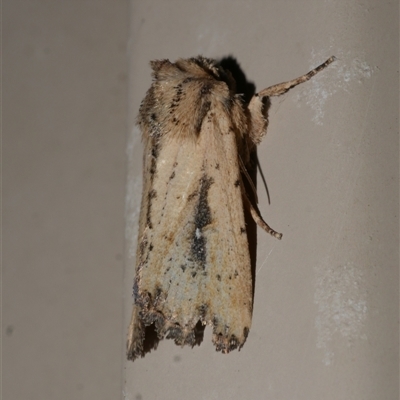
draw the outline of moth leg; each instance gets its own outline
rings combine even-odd
[[[255,209],[246,195],[243,196],[244,200],[244,203],[245,207],[249,210],[251,215],[253,219],[257,224],[258,225],[268,233],[275,237],[275,238],[280,239],[282,238],[282,234],[277,232],[270,227],[263,219],[257,210]]]
[[[254,96],[265,97],[278,96],[283,94],[292,88],[296,86],[309,80],[319,72],[326,68],[331,63],[336,60],[336,56],[332,56],[322,64],[305,74],[295,79],[285,82],[273,85],[261,91]]]
[[[268,124],[268,109],[270,104],[269,97],[282,95],[292,88],[309,80],[319,72],[326,68],[331,63],[336,60],[336,57],[332,56],[322,64],[304,75],[292,80],[274,85],[262,90],[253,96],[248,106],[251,116],[252,127],[250,133],[250,139],[254,145],[258,145],[261,141],[262,137],[265,135]]]

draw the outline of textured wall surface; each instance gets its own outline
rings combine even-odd
[[[398,267],[399,263],[398,202],[398,6],[397,2],[352,1],[236,1],[206,0],[201,2],[166,0],[126,1],[87,0],[70,2],[7,0],[2,3],[2,389],[3,399],[209,399],[390,400],[398,398]],[[209,328],[200,347],[182,349],[165,339],[155,350],[133,363],[125,361],[124,346],[132,302],[133,262],[141,187],[142,145],[134,121],[141,101],[151,82],[149,60],[157,58],[175,59],[199,54],[218,58],[233,56],[258,89],[301,75],[333,54],[339,59],[318,77],[272,102],[269,131],[258,152],[271,198],[270,205],[260,178],[258,183],[259,207],[267,222],[284,234],[281,242],[259,231],[257,239],[257,261],[253,325],[244,348],[227,356],[214,352]],[[129,183],[126,190],[126,154],[128,146]],[[124,222],[125,198],[129,211]]]
[[[398,112],[398,4],[385,1],[377,7],[373,1],[300,1],[268,2],[257,0],[242,2],[214,1],[192,2],[154,1],[132,2],[130,45],[130,120],[127,246],[126,325],[132,308],[127,296],[131,293],[141,182],[141,145],[139,132],[132,122],[140,103],[151,82],[149,60],[203,55],[216,58],[234,57],[249,80],[259,89],[299,76],[334,54],[338,59],[333,65],[309,82],[272,101],[269,131],[259,148],[260,163],[267,180],[271,201],[269,206],[262,182],[258,184],[259,206],[262,214],[273,228],[284,233],[281,242],[259,231],[257,239],[257,262],[253,324],[243,350],[226,355],[214,352],[209,328],[200,347],[181,349],[168,340],[161,341],[157,349],[133,363],[127,361],[125,399],[316,399],[394,399],[398,397]]]

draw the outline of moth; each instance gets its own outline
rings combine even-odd
[[[299,78],[269,87],[254,95],[247,105],[236,92],[235,81],[230,72],[221,67],[215,60],[199,56],[194,58],[180,59],[173,63],[166,59],[152,61],[153,82],[141,104],[138,119],[144,142],[143,177],[143,188],[133,291],[134,303],[127,343],[127,357],[132,360],[144,355],[145,329],[152,324],[159,339],[165,337],[173,339],[176,344],[195,346],[198,324],[213,326],[212,340],[218,352],[227,353],[243,346],[250,331],[253,306],[251,265],[244,213],[245,208],[259,226],[279,240],[283,236],[270,228],[260,215],[245,189],[246,180],[255,191],[247,170],[251,154],[266,133],[268,119],[265,110],[266,101],[269,97],[282,95],[294,86],[307,81],[334,61],[335,56]]]

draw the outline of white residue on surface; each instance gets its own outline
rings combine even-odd
[[[301,90],[293,98],[297,103],[304,102],[311,107],[314,112],[313,122],[318,125],[322,125],[325,112],[325,105],[327,101],[332,95],[341,90],[348,91],[351,82],[356,81],[360,84],[366,79],[370,79],[375,69],[369,66],[366,61],[361,60],[364,57],[352,57],[349,52],[338,51],[336,54],[327,54],[325,50],[317,54],[314,50],[312,53],[310,63],[310,69],[314,68],[326,60],[332,55],[336,56],[337,60],[315,76],[311,80],[305,84],[300,86]]]
[[[318,311],[315,321],[315,327],[317,331],[317,347],[323,351],[323,364],[330,365],[334,359],[334,354],[332,341],[337,335],[347,341],[349,347],[354,341],[366,338],[363,328],[367,313],[367,295],[362,272],[351,263],[340,266],[332,266],[327,262],[316,269],[316,287],[314,297],[314,301],[317,306]]]

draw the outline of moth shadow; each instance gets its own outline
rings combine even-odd
[[[224,69],[229,71],[234,79],[236,83],[236,94],[241,94],[244,102],[247,105],[255,93],[256,85],[252,82],[247,80],[246,76],[236,59],[232,56],[226,56],[219,60],[219,65],[221,65]]]

